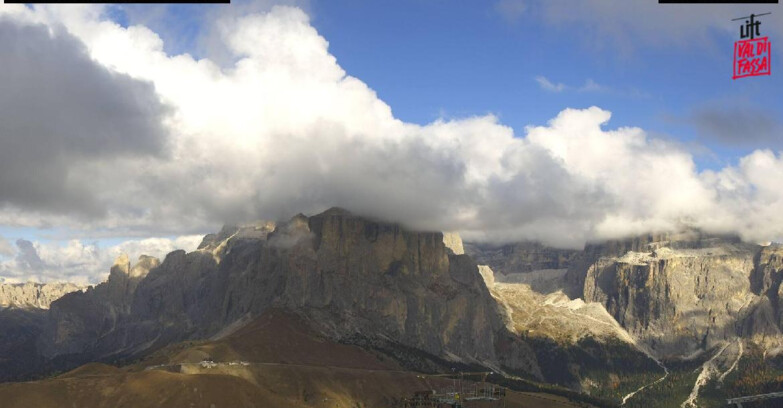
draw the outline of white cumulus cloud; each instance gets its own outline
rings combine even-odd
[[[536,81],[543,90],[554,92],[561,92],[569,88],[565,84],[561,83],[553,83],[547,78],[543,76],[538,76],[534,78]]]
[[[122,253],[128,254],[133,264],[140,255],[156,256],[162,260],[167,253],[179,249],[194,251],[203,237],[198,236],[181,236],[174,239],[166,238],[151,238],[139,240],[129,240],[103,249],[97,244],[88,244],[78,240],[71,240],[65,243],[42,243],[19,239],[16,243],[15,257],[0,262],[0,278],[5,282],[19,282],[34,281],[41,282],[66,281],[87,284],[99,283],[105,279],[114,260]]]
[[[14,255],[16,251],[15,250],[10,242],[5,238],[1,236],[0,237],[0,257],[5,256],[10,256]]]
[[[152,86],[167,112],[163,117],[166,154],[136,152],[101,161],[102,153],[68,165],[68,178],[105,209],[103,215],[85,219],[58,208],[35,211],[9,204],[0,213],[0,223],[68,225],[152,236],[205,232],[223,222],[239,222],[258,218],[281,219],[299,212],[312,213],[334,206],[424,229],[462,231],[468,238],[494,240],[538,239],[550,244],[579,247],[586,241],[689,226],[720,232],[736,232],[750,240],[770,240],[783,236],[783,223],[775,208],[780,208],[783,161],[778,153],[760,150],[742,159],[737,165],[714,171],[700,171],[687,150],[649,136],[642,128],[611,128],[611,113],[599,108],[565,109],[548,123],[516,132],[492,115],[442,120],[423,125],[401,122],[368,85],[344,71],[302,9],[277,6],[247,15],[228,15],[216,20],[213,27],[232,64],[225,65],[187,55],[166,55],[161,37],[141,24],[125,28],[102,17],[100,6],[56,7],[3,7],[0,12],[19,23],[64,28],[83,43],[92,60],[114,73]],[[48,259],[43,247],[36,251],[45,265],[65,265]],[[556,90],[565,87],[542,78],[539,82]],[[591,81],[585,86],[592,89],[599,86]]]

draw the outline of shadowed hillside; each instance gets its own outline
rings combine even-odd
[[[423,390],[449,391],[456,381],[450,378],[407,371],[387,358],[355,346],[335,343],[318,334],[300,317],[283,311],[272,310],[221,338],[209,341],[179,343],[167,347],[138,362],[119,368],[105,364],[91,363],[59,376],[41,381],[0,385],[0,399],[7,408],[38,407],[42,408],[69,407],[232,407],[398,407],[401,399]],[[509,392],[505,407],[564,408],[584,406],[559,396],[530,392]],[[466,405],[466,407],[498,407],[485,402]],[[467,389],[472,383],[465,380],[459,384]]]

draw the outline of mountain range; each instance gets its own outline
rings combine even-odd
[[[298,215],[287,221],[230,226],[206,236],[195,252],[173,251],[162,260],[143,256],[133,264],[125,255],[117,259],[106,281],[88,289],[59,285],[63,294],[39,285],[4,298],[0,321],[7,329],[0,337],[0,379],[8,381],[39,379],[33,382],[0,384],[0,400],[18,402],[15,406],[55,406],[64,400],[75,406],[155,406],[167,397],[171,406],[248,406],[266,400],[261,406],[323,406],[325,399],[346,406],[395,406],[401,396],[422,389],[449,388],[445,376],[465,372],[491,372],[490,380],[520,392],[509,394],[509,402],[533,407],[550,397],[557,406],[722,406],[728,397],[780,390],[783,377],[782,345],[783,311],[779,301],[783,276],[783,246],[747,244],[737,238],[688,230],[585,245],[583,250],[554,249],[534,242],[499,245],[462,242],[458,234],[416,231],[335,208],[314,216]],[[160,394],[141,394],[131,385],[138,382]]]

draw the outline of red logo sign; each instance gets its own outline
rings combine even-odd
[[[752,76],[770,75],[771,56],[770,53],[770,43],[767,37],[752,39],[742,40],[735,42],[734,51],[734,58],[733,79],[735,79]]]

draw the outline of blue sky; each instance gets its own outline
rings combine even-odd
[[[510,22],[488,2],[463,2],[464,7],[453,7],[446,1],[361,2],[357,1],[315,2],[312,6],[315,17],[313,23],[330,42],[330,50],[349,74],[363,79],[392,107],[396,115],[405,120],[424,124],[442,115],[459,116],[494,113],[518,132],[526,126],[543,124],[565,107],[582,108],[596,105],[613,112],[611,126],[639,126],[651,132],[659,132],[686,143],[693,142],[698,133],[688,118],[693,111],[712,104],[729,106],[743,101],[755,108],[764,107],[778,118],[783,118],[783,75],[731,80],[733,43],[739,36],[716,30],[708,42],[697,41],[684,46],[652,45],[639,41],[629,50],[613,46],[611,38],[602,38],[603,46],[585,42],[585,26],[554,26],[530,14]],[[731,161],[757,147],[748,145],[735,149],[707,140],[699,139],[704,146],[717,154],[717,158],[702,158],[702,166],[715,166],[710,160]],[[560,92],[543,90],[535,80],[538,75],[571,88]],[[577,90],[590,79],[603,88],[595,91]],[[778,66],[779,56],[776,52],[772,66]],[[757,6],[746,8],[752,12]]]
[[[364,81],[392,108],[396,118],[423,125],[439,118],[450,118],[493,113],[522,136],[526,125],[543,125],[565,107],[584,108],[595,105],[614,113],[609,126],[638,126],[653,134],[688,144],[701,168],[718,168],[757,148],[780,148],[780,140],[724,142],[695,124],[695,112],[716,109],[753,111],[774,118],[783,118],[782,75],[731,80],[733,42],[739,39],[739,22],[729,21],[740,14],[776,12],[762,19],[762,34],[773,37],[773,67],[779,66],[779,33],[783,31],[777,5],[724,6],[696,5],[653,5],[639,0],[625,3],[645,4],[618,15],[618,31],[603,31],[604,20],[587,16],[577,21],[557,21],[540,1],[469,1],[456,3],[446,0],[361,1],[313,1],[299,4],[310,14],[313,26],[329,41],[329,50],[348,74]],[[168,53],[188,52],[196,56],[209,56],[199,35],[210,13],[224,13],[243,7],[253,9],[245,2],[235,2],[230,6],[170,6],[150,12],[147,6],[127,6],[115,9],[114,20],[123,23],[144,21],[165,37]],[[637,33],[632,26],[649,17],[645,11],[651,7],[660,9],[660,24],[650,23],[651,31]],[[683,22],[668,23],[666,15],[694,15],[692,27],[682,28]],[[559,92],[547,91],[536,80],[537,76],[567,87]],[[502,3],[507,3],[520,12],[503,12]],[[582,89],[590,81],[598,85],[592,90]]]

